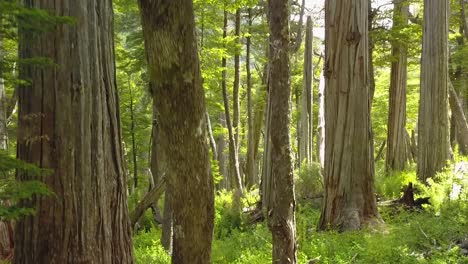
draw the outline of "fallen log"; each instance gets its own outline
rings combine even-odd
[[[156,204],[160,197],[164,192],[166,187],[165,185],[165,181],[164,177],[159,180],[159,181],[157,185],[151,190],[145,194],[141,201],[137,204],[135,208],[130,214],[131,226],[134,227],[138,221],[147,209],[151,207],[154,204]]]

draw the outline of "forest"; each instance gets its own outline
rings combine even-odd
[[[466,0],[39,0],[0,0],[0,263],[27,264],[123,264],[172,263],[176,264],[351,263],[468,263],[468,21]]]

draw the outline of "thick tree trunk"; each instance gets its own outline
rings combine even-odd
[[[407,50],[404,44],[396,42],[392,44],[392,56],[394,59],[391,64],[391,71],[389,105],[387,146],[386,165],[387,170],[401,171],[405,169],[407,163],[408,157],[405,138],[406,132],[406,105],[407,71]],[[398,0],[394,2],[393,29],[400,29],[408,24],[409,4],[404,0]]]
[[[166,176],[167,184],[171,191],[169,200],[173,209],[173,228],[172,263],[210,263],[211,255],[211,244],[213,233],[214,205],[213,180],[210,174],[209,150],[206,140],[205,102],[199,65],[198,52],[195,30],[195,21],[192,1],[186,0],[139,0],[142,17],[143,32],[150,76],[151,80],[154,84],[153,94],[160,117],[161,148],[165,154],[167,166]]]
[[[255,183],[256,174],[255,165],[255,152],[254,129],[254,117],[253,112],[252,89],[252,82],[250,65],[251,43],[251,37],[250,37],[252,30],[251,31],[252,23],[252,10],[250,7],[248,10],[248,34],[249,34],[246,38],[246,67],[247,89],[247,111],[248,133],[248,139],[247,137],[248,145],[247,151],[246,172],[246,187],[248,188],[252,187]]]
[[[270,16],[270,76],[271,80],[270,84],[271,128],[270,134],[271,142],[271,160],[272,192],[273,200],[269,208],[268,225],[272,233],[273,241],[273,263],[296,263],[296,250],[295,217],[295,205],[293,171],[291,147],[289,132],[290,128],[290,94],[291,90],[290,77],[289,52],[290,45],[289,38],[289,1],[277,0],[270,0],[269,4]]]
[[[373,162],[373,154],[371,142],[370,99],[368,60],[368,0],[345,1],[330,0],[325,3],[325,39],[326,47],[324,74],[326,79],[325,98],[325,131],[326,137],[324,178],[325,176],[325,194],[323,208],[319,224],[320,229],[334,228],[342,230],[358,229],[364,226],[382,223],[377,208],[373,186],[374,179]]]
[[[312,133],[313,129],[312,124],[312,100],[313,92],[312,94],[313,82],[313,54],[312,45],[313,35],[312,20],[310,16],[307,19],[306,30],[305,49],[303,71],[303,85],[301,103],[300,131],[299,156],[299,162],[301,163],[305,161],[309,165],[312,161],[312,148],[313,142]]]
[[[50,0],[34,1],[22,1],[25,6],[43,9],[55,15],[72,17],[76,19],[76,23],[57,26],[48,33],[31,33],[24,29],[20,32],[19,59],[35,57],[49,57],[59,66],[37,67],[24,64],[20,69],[20,79],[30,80],[30,85],[19,87],[19,107],[17,151],[19,159],[53,170],[52,175],[41,178],[56,195],[49,198],[36,198],[24,204],[36,208],[36,214],[25,218],[16,224],[14,263],[133,263],[131,230],[127,206],[127,185],[123,168],[123,157],[118,94],[116,89],[113,39],[113,17],[111,1],[86,0],[82,1],[63,0],[59,2]],[[18,180],[30,180],[32,176],[18,171]]]
[[[435,176],[436,172],[440,171],[445,167],[450,156],[449,122],[448,111],[448,35],[449,1],[445,0],[436,1],[424,0],[424,18],[423,43],[421,65],[421,80],[420,99],[418,123],[418,153],[417,174],[420,180],[424,182],[429,178]]]
[[[226,125],[228,130],[229,144],[229,176],[232,184],[230,185],[233,187],[241,193],[242,193],[242,180],[240,174],[236,143],[234,137],[234,133],[230,116],[229,98],[228,97],[226,81],[227,77],[226,74],[226,59],[227,58],[223,57],[222,62],[222,87],[224,106]],[[227,12],[225,9],[224,16],[223,39],[227,38]]]
[[[456,130],[457,140],[459,144],[459,150],[462,155],[468,155],[468,126],[466,118],[463,109],[459,100],[456,92],[451,82],[449,82],[449,102],[452,114],[452,117],[456,124]]]

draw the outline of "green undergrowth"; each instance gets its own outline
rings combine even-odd
[[[320,209],[316,202],[306,199],[299,199],[296,212],[298,251],[298,263],[306,263],[313,259],[320,263],[468,263],[468,257],[464,257],[456,242],[468,237],[468,189],[467,176],[459,177],[450,169],[434,178],[427,186],[417,181],[414,168],[402,173],[381,174],[377,164],[376,173],[376,190],[381,200],[394,199],[401,195],[401,190],[409,182],[413,182],[418,190],[416,197],[430,197],[431,204],[420,210],[408,211],[392,207],[380,207],[380,213],[385,223],[385,228],[378,232],[367,230],[340,233],[336,232],[317,232],[316,227],[320,214]],[[232,195],[226,192],[216,194],[216,204],[215,227],[212,254],[212,263],[271,263],[271,235],[265,222],[250,224],[247,212],[237,216],[231,211]],[[161,228],[156,227],[147,232],[135,234],[135,252],[137,263],[170,263],[170,258],[164,251],[159,241]],[[258,196],[258,190],[254,190],[243,201],[246,212],[253,207]],[[454,183],[463,187],[457,197],[451,197]]]

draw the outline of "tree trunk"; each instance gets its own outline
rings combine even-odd
[[[449,101],[452,114],[452,118],[453,118],[456,124],[456,128],[457,140],[459,144],[459,150],[462,155],[468,155],[468,126],[466,118],[462,107],[459,100],[456,92],[451,82],[449,80]]]
[[[32,65],[21,65],[19,79],[30,80],[30,85],[19,86],[19,107],[17,151],[19,159],[53,170],[52,174],[41,179],[56,195],[52,197],[34,199],[21,202],[36,209],[36,214],[27,217],[16,225],[14,263],[133,263],[132,238],[127,206],[127,185],[123,168],[123,157],[118,94],[116,90],[113,37],[113,17],[111,1],[97,1],[93,0],[79,1],[65,0],[61,1],[44,0],[40,1],[23,1],[26,7],[40,8],[55,15],[75,17],[76,23],[57,26],[48,33],[32,33],[23,28],[20,32],[19,50],[20,60],[35,57],[49,57],[57,66],[36,67]],[[18,171],[18,180],[32,180],[30,175]]]
[[[255,181],[255,158],[254,125],[253,105],[252,98],[252,83],[250,65],[251,40],[251,36],[252,30],[251,31],[252,24],[252,10],[250,7],[248,10],[248,35],[246,38],[246,67],[247,89],[247,111],[248,133],[248,147],[247,151],[246,172],[246,187],[249,188],[253,186],[256,182]]]
[[[234,137],[234,133],[230,116],[229,100],[227,92],[226,81],[226,59],[224,56],[222,59],[222,88],[225,113],[226,125],[228,130],[229,144],[229,176],[233,187],[237,190],[242,193],[242,180],[240,174],[236,143]],[[227,38],[227,12],[225,9],[224,16],[223,39]]]
[[[239,121],[240,115],[239,110],[240,106],[239,99],[240,74],[240,51],[238,51],[236,46],[234,58],[234,73],[233,96],[233,125],[234,141],[236,149],[236,153],[240,152],[239,151]],[[235,15],[235,28],[236,44],[240,43],[239,42],[240,36],[240,32],[241,12],[238,8]],[[238,176],[241,177],[240,171]]]
[[[319,92],[318,96],[319,96],[318,102],[319,100],[318,122],[318,137],[317,141],[318,151],[318,156],[322,171],[323,169],[324,171],[325,159],[325,81],[324,72],[323,69],[320,75],[319,87],[318,88]]]
[[[407,50],[404,44],[397,42],[392,43],[392,56],[394,59],[391,64],[391,71],[389,104],[388,127],[386,166],[387,170],[401,171],[405,169],[407,163],[408,157],[405,138],[406,134],[406,105],[407,71]],[[409,4],[404,0],[397,0],[394,4],[393,26],[394,30],[400,29],[408,24]]]
[[[220,172],[223,177],[223,178],[219,184],[219,188],[222,189],[229,189],[229,175],[228,164],[227,164],[225,151],[226,147],[226,140],[224,134],[220,134],[217,139],[217,147],[219,168]],[[224,128],[226,125],[225,118],[223,113],[219,113],[219,124]]]
[[[218,155],[216,143],[215,138],[214,138],[211,124],[210,117],[208,112],[206,112],[205,115],[205,117],[207,121],[207,125],[206,130],[207,128],[208,137],[210,144],[210,145],[212,152],[213,158],[214,160],[218,160]]]
[[[277,0],[270,0],[269,4],[270,16],[270,70],[271,128],[270,134],[271,142],[271,171],[273,191],[272,189],[273,203],[270,204],[269,210],[268,225],[273,237],[273,263],[296,263],[296,250],[295,219],[294,213],[295,209],[293,170],[291,147],[289,132],[290,130],[290,95],[291,91],[290,80],[289,50],[290,46],[289,37],[289,1]]]
[[[3,65],[0,64],[0,149],[6,150],[7,148],[8,137],[7,132],[7,116],[8,100],[6,94],[3,76]],[[0,62],[3,63],[3,57],[4,59],[3,50],[3,15],[1,10],[0,12]]]
[[[440,171],[447,165],[447,161],[450,157],[449,121],[448,112],[448,35],[449,1],[445,0],[436,1],[424,0],[424,18],[423,43],[421,63],[421,79],[420,100],[418,120],[418,152],[417,175],[422,182],[426,182],[427,179],[435,176],[436,172]]]
[[[173,210],[173,246],[172,263],[210,263],[211,255],[211,243],[213,234],[214,206],[213,180],[209,172],[210,168],[209,150],[206,140],[205,102],[199,65],[198,51],[195,30],[195,21],[192,1],[186,0],[139,0],[142,17],[143,33],[145,41],[145,46],[151,80],[154,84],[153,94],[160,117],[161,148],[165,154],[167,166],[166,176],[167,184],[170,189],[170,203]]]
[[[312,146],[313,142],[312,133],[313,129],[312,124],[312,92],[313,82],[313,48],[312,44],[313,36],[312,20],[310,16],[307,19],[306,30],[305,49],[303,71],[303,85],[301,105],[300,130],[300,137],[299,162],[301,163],[305,161],[307,165],[312,162]]]
[[[325,196],[323,208],[318,227],[323,230],[329,227],[342,230],[352,230],[367,226],[381,223],[377,208],[374,192],[373,152],[371,145],[370,98],[368,59],[368,0],[345,1],[330,0],[325,3],[325,39],[326,47],[324,74],[326,79],[325,88],[325,134],[326,139],[324,176],[325,180]]]
[[[134,102],[133,93],[130,81],[130,77],[128,80],[128,87],[130,95],[130,106],[129,106],[131,122],[131,130],[132,150],[133,171],[133,180],[134,184],[132,189],[136,189],[138,186],[138,174],[137,153],[136,146],[135,129],[135,125],[134,106]]]

